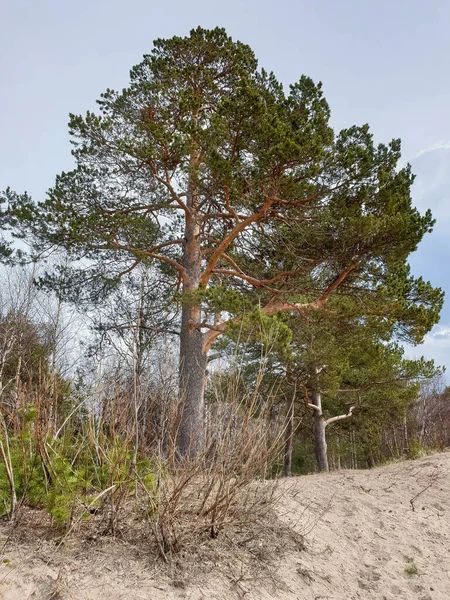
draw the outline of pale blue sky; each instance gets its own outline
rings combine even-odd
[[[68,112],[80,113],[95,106],[95,100],[106,87],[119,88],[127,84],[129,69],[150,51],[154,38],[188,34],[190,28],[224,26],[232,36],[250,45],[265,68],[272,71],[286,84],[305,74],[323,82],[325,94],[331,106],[333,125],[337,128],[368,122],[378,141],[387,141],[393,137],[402,137],[405,160],[411,160],[418,178],[414,194],[421,209],[430,206],[438,219],[435,231],[411,260],[415,271],[450,291],[450,252],[447,241],[450,234],[450,76],[450,2],[446,0],[324,0],[231,0],[220,2],[201,0],[162,2],[135,0],[0,0],[1,33],[0,38],[0,190],[9,185],[18,191],[27,190],[38,200],[52,183],[56,174],[72,166],[67,131]],[[450,309],[446,305],[440,326],[428,337],[423,352],[450,367]]]

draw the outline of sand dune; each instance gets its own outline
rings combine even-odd
[[[268,537],[262,528],[245,552],[242,543],[231,539],[223,546],[206,545],[195,560],[179,560],[167,566],[119,541],[107,540],[94,544],[75,540],[67,547],[56,550],[51,541],[38,542],[30,530],[30,536],[6,540],[8,529],[5,524],[0,526],[0,539],[4,547],[0,572],[0,600],[85,600],[184,599],[199,600],[244,598],[248,600],[316,600],[387,599],[449,600],[450,596],[450,453],[442,453],[412,461],[403,461],[369,471],[346,471],[287,479],[280,483],[283,494],[277,508],[277,517],[268,518],[267,528],[276,536]]]

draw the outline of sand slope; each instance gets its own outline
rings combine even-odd
[[[346,471],[288,479],[282,482],[283,497],[277,508],[279,522],[287,526],[287,530],[303,536],[305,545],[289,542],[285,532],[280,535],[280,545],[266,544],[263,533],[249,550],[256,561],[249,563],[245,554],[214,551],[210,558],[204,552],[199,568],[180,564],[164,567],[142,554],[130,552],[125,544],[113,540],[97,545],[84,544],[56,551],[50,542],[37,544],[35,538],[9,541],[3,551],[0,569],[0,600],[7,600],[125,600],[143,599],[156,600],[184,598],[194,600],[245,598],[249,600],[306,600],[397,599],[450,600],[450,453],[442,453],[414,461],[400,462],[368,471]],[[0,527],[0,543],[6,540],[7,527]],[[272,555],[263,554],[270,546]]]
[[[414,461],[398,463],[370,471],[348,471],[322,476],[310,476],[298,482],[298,493],[292,492],[286,502],[289,513],[285,518],[292,519],[293,501],[306,508],[297,527],[306,527],[309,519],[310,531],[306,532],[307,549],[298,560],[297,574],[303,575],[305,586],[300,590],[300,582],[293,578],[291,582],[292,598],[317,599],[381,599],[416,598],[421,600],[450,599],[450,453],[445,453]],[[283,567],[283,573],[287,578],[287,572]]]

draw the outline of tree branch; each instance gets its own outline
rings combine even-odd
[[[179,194],[178,195],[168,179],[165,179],[158,175],[156,168],[154,164],[150,162],[146,163],[149,165],[152,171],[153,175],[156,180],[167,188],[170,193],[172,197],[181,209],[185,211],[187,214],[191,214],[190,208],[184,203]]]
[[[351,406],[349,409],[348,413],[333,417],[330,418],[325,421],[325,426],[327,426],[335,422],[343,420],[351,417],[355,406]]]
[[[347,278],[359,265],[358,261],[351,264],[348,268],[341,272],[325,290],[320,297],[313,301],[305,304],[299,303],[282,302],[276,303],[269,302],[262,310],[264,314],[269,315],[275,314],[277,312],[297,311],[301,312],[305,310],[322,310],[330,296]],[[368,251],[364,251],[357,256],[360,258]]]
[[[322,411],[321,407],[314,404],[310,402],[309,397],[308,391],[306,386],[303,382],[302,384],[304,392],[304,402],[306,407],[314,411],[317,411],[321,416],[322,412]]]
[[[180,241],[176,240],[161,244],[147,251],[143,250],[139,250],[135,248],[123,245],[117,242],[113,242],[105,248],[101,249],[113,249],[128,252],[135,255],[141,261],[143,256],[165,262],[176,268],[183,280],[186,278],[186,271],[184,267],[174,259],[163,255],[157,254],[152,250],[155,250],[178,242]]]
[[[217,263],[220,258],[226,250],[240,233],[250,224],[257,222],[263,218],[274,202],[275,200],[271,198],[267,198],[265,202],[258,212],[254,213],[236,224],[217,247],[214,251],[210,259],[208,264],[201,277],[201,283],[205,288]]]
[[[359,266],[359,262],[354,262],[346,269],[340,273],[326,289],[318,299],[308,303],[275,302],[271,299],[267,305],[261,309],[264,315],[272,315],[280,312],[297,311],[301,313],[307,311],[323,311],[324,307],[330,296],[353,271]],[[225,331],[229,324],[234,323],[238,323],[241,319],[241,315],[226,322],[221,323],[216,326],[214,331],[210,331],[206,334],[204,339],[203,350],[207,352],[216,339]],[[357,258],[361,258],[368,251],[363,251]]]
[[[128,268],[118,274],[119,279],[120,278],[125,275],[131,272],[135,267],[139,265],[142,259],[139,256],[134,263]]]

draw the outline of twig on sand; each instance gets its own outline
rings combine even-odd
[[[412,498],[410,500],[411,508],[414,513],[415,509],[414,503],[417,498],[435,484],[438,479],[438,471],[436,468],[431,475],[430,478],[431,479],[429,483],[422,489]]]

